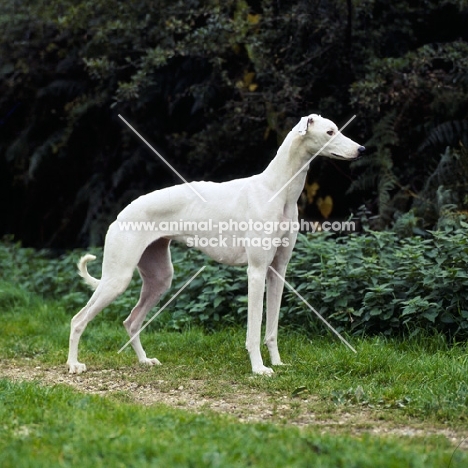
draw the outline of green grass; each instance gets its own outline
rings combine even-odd
[[[418,446],[390,439],[381,440],[367,436],[356,438],[348,436],[337,437],[316,434],[312,431],[280,427],[270,424],[239,424],[226,417],[210,415],[197,415],[157,405],[149,409],[128,404],[118,404],[104,398],[81,395],[63,386],[48,388],[32,384],[15,384],[0,380],[2,407],[0,414],[2,421],[0,449],[0,463],[2,467],[48,467],[52,466],[133,467],[147,466],[176,467],[198,466],[209,467],[281,466],[296,467],[316,466],[327,467],[392,467],[411,466],[416,467],[447,466],[451,454],[437,441]],[[458,454],[452,466],[460,466],[461,455]]]
[[[0,416],[2,421],[0,444],[0,466],[5,467],[49,467],[53,466],[132,467],[154,466],[169,467],[244,467],[248,466],[267,467],[306,467],[310,466],[331,467],[434,467],[447,466],[451,455],[446,446],[435,440],[424,445],[405,443],[391,439],[383,440],[367,436],[361,437],[320,435],[309,430],[280,427],[270,424],[240,424],[227,417],[211,415],[196,415],[162,406],[144,407],[116,402],[100,397],[82,395],[62,386],[49,388],[30,383],[14,384],[0,380],[1,402]],[[467,458],[457,454],[451,466],[461,466],[461,460]]]
[[[359,353],[354,354],[332,337],[307,336],[300,332],[281,330],[280,349],[287,366],[277,368],[273,378],[252,376],[247,354],[244,348],[245,330],[234,328],[208,334],[197,328],[179,333],[152,328],[141,335],[148,354],[159,358],[164,366],[152,368],[138,366],[132,350],[116,354],[127,338],[123,326],[103,313],[91,322],[83,337],[79,357],[91,371],[80,378],[85,381],[96,370],[119,369],[124,380],[144,386],[158,382],[159,390],[166,392],[198,382],[195,396],[217,401],[262,397],[274,410],[267,423],[240,423],[235,416],[215,414],[208,409],[199,414],[157,403],[147,407],[135,403],[132,393],[127,391],[98,397],[76,391],[64,385],[0,379],[0,466],[34,467],[49,466],[135,466],[228,467],[232,466],[397,467],[460,467],[468,465],[468,454],[439,434],[450,429],[460,442],[466,435],[468,416],[468,348],[466,344],[451,345],[438,336],[404,340],[373,338],[348,338]],[[0,286],[0,370],[14,364],[25,369],[65,367],[70,319],[75,311],[27,294],[3,282]],[[420,430],[419,437],[369,435],[377,425],[389,429],[401,427]],[[300,429],[292,425],[312,415],[314,423]],[[354,416],[354,424],[343,423],[343,415]]]

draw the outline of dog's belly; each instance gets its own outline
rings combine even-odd
[[[235,249],[219,251],[219,250],[208,247],[198,247],[198,249],[207,255],[211,258],[220,263],[230,265],[247,265],[247,256],[244,248],[237,247]]]
[[[195,248],[219,263],[230,265],[247,265],[247,256],[245,246],[235,238],[222,236],[218,236],[207,237],[191,236],[177,236],[172,239],[178,242],[184,243],[189,247]]]

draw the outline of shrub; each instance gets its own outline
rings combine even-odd
[[[295,277],[291,282],[315,303],[324,317],[340,330],[347,330],[353,333],[382,333],[387,334],[416,333],[422,330],[443,332],[452,335],[468,335],[468,303],[467,298],[468,284],[467,263],[468,243],[463,229],[432,232],[429,238],[414,237],[400,238],[393,232],[369,232],[365,235],[353,235],[332,241],[325,236],[317,238],[302,238],[298,244],[289,268]],[[295,298],[286,291],[284,303],[291,304]],[[290,306],[286,306],[283,313],[288,314]]]
[[[334,238],[327,234],[300,235],[289,266],[287,276],[288,282],[304,297],[338,330],[356,334],[408,335],[422,332],[440,332],[452,337],[463,338],[468,336],[468,242],[465,231],[467,224],[461,222],[461,227],[427,233],[428,237],[399,237],[395,232],[377,232]],[[247,278],[245,267],[225,267],[218,264],[196,251],[174,244],[172,251],[175,273],[173,286],[161,301],[161,306],[177,291],[205,264],[205,270],[174,301],[156,322],[174,329],[180,329],[189,324],[198,324],[210,329],[228,324],[245,323],[247,308]],[[91,293],[76,274],[76,262],[85,251],[76,250],[54,258],[50,252],[25,249],[11,242],[0,243],[0,261],[4,281],[17,283],[27,290],[61,302],[73,314],[86,303]],[[281,323],[310,330],[322,329],[322,325],[311,311],[286,286],[283,298]],[[126,316],[137,301],[141,280],[136,276],[129,289],[106,310],[110,317],[120,320]],[[93,249],[99,260],[89,265],[90,272],[98,278],[102,253],[99,249]]]

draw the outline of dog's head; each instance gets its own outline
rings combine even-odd
[[[353,160],[359,158],[365,150],[365,147],[344,136],[333,122],[316,114],[312,114],[302,118],[294,130],[304,137],[304,142],[308,147],[309,153],[318,154],[322,156],[343,160]]]

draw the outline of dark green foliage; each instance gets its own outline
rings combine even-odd
[[[391,232],[373,232],[334,239],[322,234],[300,237],[288,270],[287,279],[301,295],[338,330],[356,334],[368,334],[381,333],[389,335],[441,332],[451,337],[464,338],[468,336],[468,253],[467,225],[461,220],[462,227],[431,232],[427,238],[415,237],[401,237]],[[247,281],[245,267],[226,267],[214,263],[198,252],[174,245],[172,249],[175,269],[174,285],[161,301],[160,306],[169,299],[205,264],[205,269],[178,297],[155,322],[176,330],[192,324],[199,324],[209,329],[228,324],[245,323],[247,308]],[[88,301],[90,293],[77,275],[75,264],[84,251],[75,251],[56,259],[49,258],[48,254],[20,248],[12,244],[1,244],[0,249],[0,260],[5,280],[16,282],[29,291],[56,299],[73,315]],[[306,306],[286,287],[282,307],[281,324],[326,332],[324,326]],[[140,281],[135,279],[128,290],[105,311],[107,315],[120,321],[124,319],[138,299]],[[99,277],[100,259],[89,267],[92,275]],[[6,291],[6,301],[12,301]]]
[[[353,113],[359,116],[346,133],[359,142],[369,141],[368,155],[355,170],[352,198],[345,195],[350,183],[349,165],[315,161],[311,178],[334,199],[334,216],[346,216],[364,202],[376,218],[375,227],[387,227],[410,208],[432,174],[447,146],[457,151],[466,143],[468,114],[466,0],[412,2],[375,0],[322,2],[305,0],[285,2],[238,0],[116,2],[107,0],[60,0],[56,2],[0,0],[0,209],[2,213],[1,233],[12,233],[28,245],[69,248],[78,245],[101,245],[107,226],[124,205],[143,192],[180,182],[117,118],[122,113],[188,180],[202,179],[223,180],[255,173],[265,168],[288,129],[305,113],[318,112],[341,124]],[[421,223],[433,227],[432,216]],[[437,203],[431,193],[427,203]],[[460,182],[455,174],[453,184]]]
[[[468,45],[465,41],[458,40],[451,42],[425,44],[396,57],[377,57],[367,63],[367,77],[351,85],[351,101],[364,107],[372,118],[372,136],[366,145],[375,151],[375,156],[358,161],[355,166],[361,173],[351,186],[349,192],[367,193],[369,208],[378,215],[372,223],[372,227],[380,229],[390,226],[403,214],[414,207],[423,227],[435,227],[441,215],[440,202],[436,193],[454,189],[466,191],[466,167],[450,165],[451,174],[442,182],[438,179],[442,165],[447,169],[447,155],[465,155],[468,138],[468,89],[462,78],[468,69]],[[466,201],[452,196],[453,209],[465,211]],[[435,3],[431,8],[437,9]]]
[[[438,330],[446,333],[466,336],[468,329],[468,302],[466,293],[468,286],[468,243],[465,230],[467,226],[463,224],[464,228],[459,230],[434,232],[426,239],[418,237],[400,238],[393,232],[370,232],[364,236],[351,236],[333,241],[314,238],[299,243],[289,269],[300,277],[294,280],[296,288],[302,287],[317,305],[320,312],[340,329],[359,333],[377,332],[387,334]],[[286,302],[290,304],[294,297],[287,293]]]

